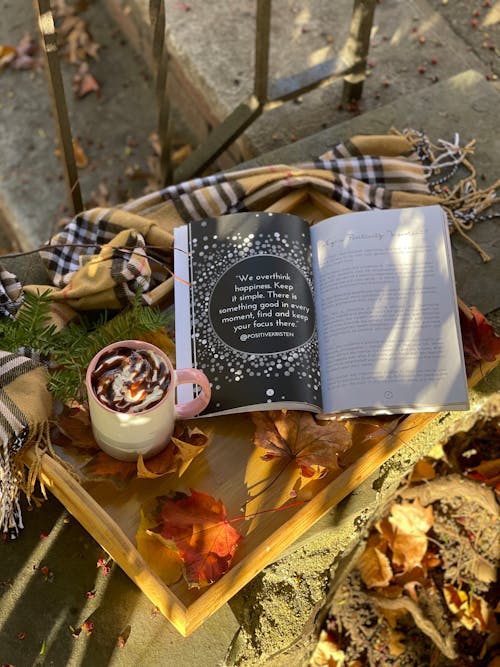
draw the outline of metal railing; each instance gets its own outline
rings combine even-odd
[[[171,100],[167,91],[169,56],[165,38],[166,24],[164,0],[150,0],[150,15],[155,73],[155,94],[158,110],[158,131],[161,148],[161,166],[164,183],[179,182],[198,175],[204,171],[263,113],[299,96],[343,78],[342,103],[357,101],[361,98],[366,71],[368,53],[376,0],[353,0],[353,10],[348,39],[342,54],[288,77],[269,83],[269,52],[270,48],[272,0],[256,0],[256,15],[254,81],[252,93],[229,114],[174,171],[171,160]],[[73,149],[71,132],[60,67],[54,21],[49,0],[33,0],[39,24],[42,46],[44,51],[55,119],[58,131],[69,198],[75,214],[83,209],[82,199]]]

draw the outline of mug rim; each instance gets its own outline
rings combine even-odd
[[[175,370],[171,361],[166,353],[154,344],[136,339],[126,339],[109,344],[96,353],[88,365],[85,377],[85,383],[89,398],[92,397],[99,407],[112,414],[144,415],[158,408],[169,399],[171,393],[175,388]],[[167,364],[170,372],[171,380],[169,386],[162,399],[152,406],[143,410],[131,413],[123,412],[113,409],[105,405],[101,402],[93,389],[91,375],[101,356],[118,347],[128,347],[134,350],[145,348],[158,353]]]

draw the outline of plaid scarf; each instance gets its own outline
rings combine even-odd
[[[0,315],[10,318],[13,318],[21,304],[23,299],[22,287],[16,276],[5,269],[0,268]]]
[[[46,369],[33,360],[15,353],[0,351],[0,532],[12,538],[16,537],[23,526],[19,498],[19,488],[23,486],[24,474],[22,465],[18,465],[18,456],[25,444],[35,438],[42,439],[45,425],[50,415],[52,402],[46,386],[48,378]]]
[[[26,443],[36,438],[43,439],[43,429],[51,413],[52,399],[46,387],[48,379],[47,371],[39,361],[39,354],[35,351],[23,349],[14,353],[0,350],[0,533],[15,539],[23,525],[19,497],[19,488],[23,486],[24,474],[22,465],[18,465],[18,455]],[[22,303],[22,292],[20,283],[12,273],[0,267],[0,314],[12,319]]]
[[[221,173],[167,187],[117,208],[97,208],[82,212],[63,228],[40,253],[55,287],[53,298],[77,309],[122,308],[140,290],[146,303],[155,303],[169,290],[168,281],[172,267],[173,228],[187,222],[242,211],[263,210],[288,193],[303,189],[318,193],[352,211],[436,204],[442,204],[450,214],[450,222],[465,236],[471,217],[477,216],[477,188],[469,188],[470,205],[466,197],[456,202],[440,189],[442,182],[455,173],[460,165],[468,165],[467,156],[472,150],[471,144],[462,149],[456,137],[454,143],[442,142],[436,147],[421,133],[410,131],[379,136],[359,136],[334,147],[317,160],[292,166],[275,165]],[[489,198],[484,194],[483,204]]]
[[[20,408],[10,397],[4,388],[18,378],[34,369],[37,365],[28,358],[5,352],[0,351],[0,489],[0,532],[16,536],[19,529],[23,527],[17,487],[13,472],[13,461],[26,439],[29,432],[29,425],[26,417]]]
[[[61,230],[40,253],[52,280],[54,307],[61,311],[66,322],[71,318],[71,309],[82,310],[107,308],[119,309],[129,303],[140,290],[145,303],[155,304],[172,291],[173,227],[204,218],[242,211],[263,210],[285,196],[299,190],[317,193],[351,211],[440,204],[449,212],[450,231],[456,230],[467,238],[466,231],[492,201],[499,182],[483,191],[476,187],[473,169],[467,161],[474,143],[461,147],[456,136],[453,142],[440,141],[435,146],[423,133],[408,130],[379,136],[359,136],[336,146],[316,160],[291,166],[276,165],[225,172],[167,187],[117,208],[97,208],[80,213]],[[0,485],[1,496],[0,523],[3,529],[15,532],[22,524],[16,497],[15,461],[17,454],[39,423],[40,415],[26,414],[22,395],[17,402],[5,398],[9,382],[23,380],[32,371],[33,361],[21,356],[16,359],[6,353],[0,353],[7,370],[0,379],[2,426],[1,432]],[[0,272],[0,313],[11,317],[19,306],[22,297],[14,275]],[[453,191],[448,191],[441,185],[463,165],[470,173]],[[27,286],[24,290],[45,291],[47,286]],[[50,403],[50,397],[44,394],[45,409]]]

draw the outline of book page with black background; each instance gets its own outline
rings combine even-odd
[[[219,218],[206,219],[176,230],[176,274],[187,282],[175,281],[177,367],[193,366],[204,371],[212,385],[212,399],[204,414],[235,412],[260,408],[294,407],[318,411],[321,403],[319,360],[314,303],[309,228],[306,222],[295,216],[261,212],[230,215]],[[193,396],[189,389],[178,387],[182,402]]]

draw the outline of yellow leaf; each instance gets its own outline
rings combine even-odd
[[[162,540],[157,535],[147,532],[156,527],[156,521],[152,519],[151,512],[152,508],[145,504],[141,511],[141,518],[139,527],[136,536],[136,543],[138,551],[155,573],[168,585],[174,583],[180,579],[182,575],[182,561],[176,549],[168,548]]]
[[[208,436],[197,428],[192,429],[183,425],[182,423],[176,423],[174,434],[164,449],[155,456],[149,459],[145,462],[142,456],[140,455],[137,462],[137,478],[155,479],[171,473],[176,472],[179,477],[182,476],[191,463],[193,459],[201,453],[205,448],[208,442]]]
[[[7,45],[0,45],[0,69],[7,66],[11,61],[15,59],[17,53],[15,47]]]
[[[476,624],[477,629],[482,632],[486,632],[489,626],[491,611],[485,601],[481,597],[472,595],[449,584],[444,584],[443,589],[444,597],[450,611],[457,616],[459,620],[467,629],[472,630]]]
[[[400,641],[405,638],[406,635],[404,633],[397,631],[390,631],[389,638],[389,652],[391,656],[397,657],[404,653],[406,649],[406,645]]]

